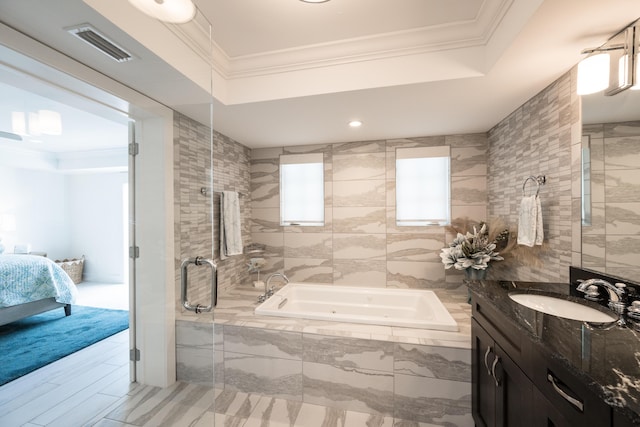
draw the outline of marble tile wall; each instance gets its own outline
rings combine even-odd
[[[589,137],[591,156],[591,176],[592,212],[591,223],[582,227],[582,267],[621,277],[633,278],[640,276],[640,268],[637,261],[640,254],[640,184],[640,121],[618,123],[592,124],[583,126],[583,135]]]
[[[252,240],[267,246],[265,273],[284,271],[291,280],[331,284],[410,288],[458,287],[463,275],[451,269],[445,273],[439,255],[440,250],[450,239],[443,227],[400,227],[395,224],[395,148],[451,145],[452,191],[452,214],[453,218],[466,216],[479,220],[486,219],[487,209],[487,138],[485,134],[469,134],[319,145],[255,149],[251,151]],[[325,172],[325,225],[321,227],[280,227],[279,222],[279,155],[306,152],[324,152]]]
[[[215,324],[216,334],[215,350],[223,354],[213,361],[211,357],[211,340],[213,324],[180,321],[176,324],[180,335],[178,342],[178,376],[180,380],[204,385],[212,381],[211,375],[214,365],[216,373],[216,386],[226,393],[248,393],[297,402],[435,425],[471,426],[471,352],[469,348],[453,348],[275,330],[232,325]]]
[[[568,282],[569,265],[580,265],[580,155],[581,129],[580,100],[575,91],[576,73],[575,67],[524,104],[489,131],[488,170],[488,213],[490,217],[502,217],[512,224],[517,224],[519,206],[522,195],[523,182],[529,176],[545,175],[547,180],[540,190],[545,236],[543,248],[537,253],[538,263],[495,263],[496,272],[502,280],[529,280],[545,282]]]
[[[203,196],[199,189],[210,186],[211,170],[210,128],[176,112],[174,118],[174,176],[175,248],[176,296],[180,299],[180,265],[183,258],[199,256],[214,258],[218,266],[218,282],[219,292],[249,281],[246,264],[246,256],[234,256],[221,261],[219,255],[219,192],[224,190],[237,191],[245,196],[240,198],[243,245],[248,245],[251,241],[250,227],[251,209],[249,186],[250,178],[249,156],[251,150],[219,133],[214,132],[213,145],[213,195]],[[189,300],[207,305],[210,299],[210,271],[206,266],[196,267],[192,265],[189,269]],[[215,238],[212,242],[211,217],[212,208],[215,215],[213,225]],[[177,299],[175,308],[180,311],[184,310]]]

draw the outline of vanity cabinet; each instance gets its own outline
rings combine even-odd
[[[586,386],[584,380],[576,377],[563,362],[544,351],[488,301],[474,294],[472,306],[472,412],[476,426],[488,427],[499,426],[564,427],[581,426],[611,427],[612,409],[595,393]]]
[[[494,426],[532,426],[532,398],[533,386],[531,382],[518,366],[492,337],[476,321],[472,319],[473,359],[473,376],[472,380],[473,388],[472,398],[473,414],[476,425],[485,427]]]

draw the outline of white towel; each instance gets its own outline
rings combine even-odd
[[[518,229],[518,244],[531,247],[535,245],[542,245],[544,237],[543,226],[541,203],[539,198],[537,195],[523,197],[520,205]]]
[[[239,196],[237,192],[229,191],[223,191],[221,195],[220,216],[220,258],[225,259],[229,256],[238,255],[242,254],[243,248],[242,243]]]

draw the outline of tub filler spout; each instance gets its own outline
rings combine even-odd
[[[264,293],[257,298],[260,303],[265,301],[274,294],[274,286],[270,286],[270,283],[273,278],[278,277],[282,278],[285,284],[289,284],[289,280],[284,273],[277,272],[270,275],[265,282],[265,286]]]

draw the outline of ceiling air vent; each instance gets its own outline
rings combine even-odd
[[[65,29],[70,33],[84,41],[108,56],[118,62],[125,62],[133,59],[133,55],[128,52],[123,48],[119,46],[88,24],[83,24],[81,25]]]

